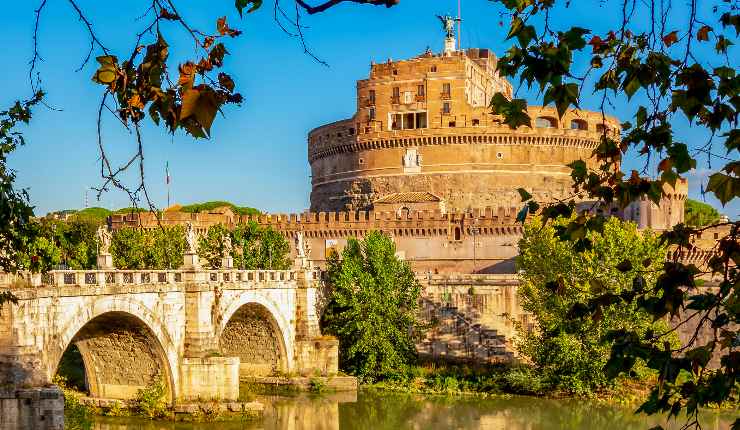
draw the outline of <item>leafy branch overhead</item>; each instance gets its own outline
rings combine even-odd
[[[539,90],[544,105],[554,104],[560,117],[569,109],[578,109],[582,94],[594,94],[599,100],[604,124],[590,162],[579,160],[569,165],[574,186],[572,196],[555,202],[539,202],[525,189],[520,190],[523,206],[517,219],[524,222],[530,214],[539,213],[544,224],[552,224],[555,236],[580,253],[593,251],[592,236],[603,233],[606,214],[642,199],[658,205],[703,158],[711,172],[704,188],[726,206],[740,197],[740,132],[737,125],[740,106],[740,77],[737,73],[737,39],[740,34],[740,6],[731,0],[710,5],[691,0],[680,8],[658,1],[583,4],[562,0],[497,0],[510,20],[507,38],[514,44],[498,62],[498,72]],[[611,377],[630,372],[641,362],[659,374],[651,396],[639,411],[650,413],[688,414],[689,420],[683,428],[699,428],[698,408],[714,403],[739,400],[740,346],[737,327],[740,322],[740,282],[737,264],[740,259],[740,221],[719,222],[718,216],[712,225],[679,225],[662,233],[659,240],[669,248],[669,257],[658,270],[653,287],[640,275],[633,276],[632,287],[617,294],[602,294],[572,306],[570,317],[575,320],[601,318],[604,306],[635,307],[657,319],[669,317],[680,327],[692,318],[697,328],[684,344],[676,348],[665,341],[676,330],[639,332],[625,327],[606,334],[604,340],[614,343],[605,369]],[[558,29],[550,17],[558,13],[570,14],[575,24],[580,14],[569,10],[591,7],[603,13],[617,8],[619,23],[613,28],[597,32],[587,24]],[[492,97],[491,108],[509,127],[532,126],[524,99],[507,100],[501,93]],[[700,265],[684,264],[681,256],[693,250],[695,240],[710,228],[717,237],[709,258]],[[632,111],[619,130],[609,126],[605,111],[619,105]],[[690,123],[694,136],[703,134],[704,140],[684,140],[673,127],[678,122]],[[621,166],[628,153],[635,154],[645,167],[623,173]],[[622,261],[613,268],[626,273],[634,269],[634,263]],[[712,279],[715,289],[703,289],[701,277]],[[712,355],[720,358],[719,369],[708,366]],[[586,200],[592,203],[589,211],[576,213]],[[707,338],[699,336],[701,329],[712,334]]]
[[[216,33],[200,37],[198,41],[204,55],[196,61],[188,61],[178,66],[179,76],[176,82],[171,82],[167,74],[168,45],[160,32],[154,43],[138,48],[130,59],[119,63],[118,58],[112,55],[96,57],[100,66],[93,76],[93,81],[105,86],[107,91],[115,96],[118,108],[117,113],[124,124],[140,122],[148,113],[152,121],[158,125],[162,122],[172,134],[180,127],[193,137],[200,138],[208,137],[215,117],[225,104],[242,102],[242,96],[235,92],[235,84],[230,75],[220,72],[214,79],[213,75],[224,65],[224,59],[228,52],[220,39],[226,37],[237,37],[242,33],[227,26],[226,17],[217,20]],[[167,19],[177,19],[164,8],[160,16]]]

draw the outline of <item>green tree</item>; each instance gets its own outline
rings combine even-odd
[[[692,227],[703,227],[717,223],[719,221],[720,215],[716,209],[710,205],[691,199],[687,199],[684,206],[685,224]]]
[[[18,255],[28,254],[28,246],[34,243],[34,239],[39,233],[38,225],[32,222],[33,209],[30,205],[28,193],[24,190],[18,190],[15,186],[15,171],[7,167],[7,158],[17,147],[26,144],[23,136],[17,129],[18,124],[28,124],[31,118],[32,108],[42,100],[43,93],[39,92],[32,98],[25,101],[17,101],[8,109],[0,112],[0,270],[11,272],[19,269],[18,264],[21,259]],[[0,306],[4,303],[0,299]]]
[[[116,231],[113,235],[110,249],[113,259],[114,266],[119,269],[150,269],[154,270],[175,269],[182,265],[184,251],[186,246],[185,241],[184,228],[180,226],[158,228],[151,230],[144,230],[133,228],[124,228]]]
[[[24,270],[29,270],[33,272],[46,272],[52,269],[61,262],[61,251],[52,239],[42,236],[36,236],[28,246],[26,252],[18,254],[19,258],[17,268]]]
[[[160,270],[167,269],[178,269],[183,263],[184,252],[186,248],[185,229],[181,226],[159,228],[148,232],[148,233],[154,236],[153,245],[148,251],[149,258],[150,262],[147,267]]]
[[[610,356],[611,343],[602,339],[610,330],[626,328],[644,335],[647,331],[667,328],[663,322],[654,323],[652,316],[634,304],[627,306],[604,303],[595,318],[573,321],[570,317],[570,310],[576,303],[587,302],[604,293],[618,295],[631,291],[634,276],[639,276],[643,284],[648,288],[654,285],[665,254],[665,247],[660,245],[658,237],[650,231],[639,232],[635,224],[612,217],[607,220],[601,233],[588,233],[593,247],[583,252],[577,252],[569,243],[560,241],[556,234],[557,227],[567,225],[570,220],[563,220],[543,226],[539,218],[534,218],[524,226],[524,234],[519,243],[520,254],[518,261],[521,283],[519,293],[523,309],[532,313],[537,320],[538,328],[532,332],[522,333],[518,347],[543,373],[546,378],[555,388],[584,396],[609,384],[604,368]]]
[[[322,315],[323,332],[336,335],[340,343],[340,364],[343,369],[365,380],[374,380],[403,370],[416,357],[414,334],[418,326],[416,315],[421,288],[407,262],[397,259],[395,245],[391,238],[380,232],[371,232],[361,241],[351,237],[341,255],[332,255],[328,262],[326,283],[328,291],[328,303]]]
[[[143,233],[140,229],[130,228],[123,228],[114,232],[112,236],[110,250],[113,260],[114,267],[118,269],[129,270],[143,269],[146,265],[146,246]]]
[[[206,235],[199,237],[198,253],[199,257],[207,262],[208,265],[212,268],[220,268],[222,264],[222,260],[224,251],[224,239],[227,235],[231,235],[230,231],[222,224],[217,224],[208,228]]]
[[[234,258],[235,267],[248,270],[258,269],[260,265],[259,258],[259,241],[262,229],[256,222],[252,221],[246,223],[241,223],[236,226],[232,232],[233,242],[234,248],[232,254]]]
[[[288,270],[291,266],[291,262],[289,258],[290,246],[288,241],[281,233],[269,226],[261,229],[259,233],[258,245],[257,268],[261,269],[280,270]]]

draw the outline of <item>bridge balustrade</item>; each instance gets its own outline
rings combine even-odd
[[[56,270],[34,275],[26,273],[13,274],[0,272],[0,287],[27,286],[81,286],[114,285],[165,284],[176,284],[186,282],[183,273],[205,273],[202,279],[208,282],[221,282],[225,283],[246,282],[258,283],[273,282],[284,282],[297,280],[299,271],[293,270],[249,270],[227,269],[204,269],[199,271],[177,270]],[[321,270],[307,270],[305,275],[313,280],[321,279]]]

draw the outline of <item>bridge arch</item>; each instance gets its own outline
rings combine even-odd
[[[254,291],[246,291],[227,304],[221,321],[216,333],[221,352],[228,356],[238,356],[242,359],[240,373],[244,375],[267,375],[277,371],[288,372],[292,369],[293,357],[292,345],[293,337],[290,322],[275,301]]]
[[[52,339],[47,357],[47,370],[50,380],[56,372],[65,351],[72,343],[78,347],[83,358],[88,387],[92,396],[127,399],[135,396],[138,390],[146,386],[156,377],[161,377],[169,401],[174,403],[178,390],[177,377],[173,369],[177,369],[177,351],[163,323],[140,301],[121,296],[96,299],[91,305],[84,306],[64,324],[62,328]]]

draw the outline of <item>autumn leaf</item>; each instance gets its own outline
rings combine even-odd
[[[678,31],[674,30],[663,37],[663,41],[666,46],[670,47],[670,46],[678,41],[677,32]]]
[[[235,37],[241,34],[241,31],[233,29],[229,27],[226,21],[226,16],[217,19],[217,30],[221,36],[227,35],[233,37]]]
[[[196,67],[194,63],[189,61],[179,66],[179,74],[178,85],[184,88],[192,88],[195,79]]]
[[[95,73],[92,79],[94,82],[105,85],[112,85],[117,79],[118,73],[117,56],[108,55],[106,56],[98,56],[96,59],[101,66],[99,68]]]
[[[180,120],[188,131],[195,137],[206,137],[210,135],[210,129],[216,114],[219,108],[218,100],[214,91],[208,87],[201,85],[202,88],[192,88],[185,91],[182,97],[182,105],[180,113]],[[196,120],[198,127],[192,127],[192,120]],[[198,132],[198,128],[205,132],[203,136]],[[190,127],[188,125],[188,120],[191,120]]]
[[[705,25],[698,30],[697,35],[697,40],[702,41],[708,41],[709,39],[709,32],[713,29],[709,26]]]
[[[235,88],[235,84],[233,80],[228,74],[224,73],[219,73],[218,78],[219,84],[230,92],[233,92],[234,88]]]
[[[139,94],[134,94],[128,101],[129,106],[140,109],[144,109],[144,103],[143,103]]]

